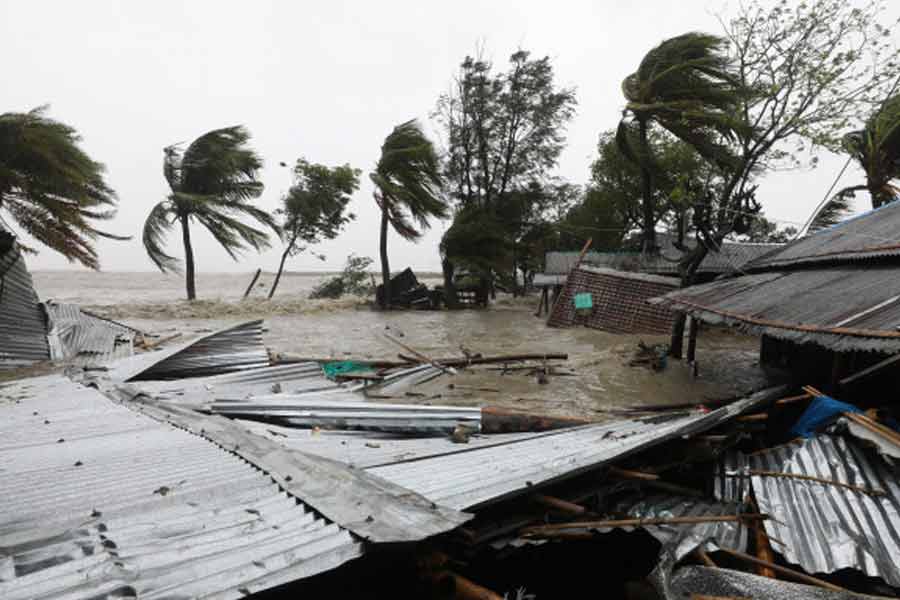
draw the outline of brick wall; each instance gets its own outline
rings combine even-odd
[[[581,325],[615,333],[670,333],[674,313],[664,307],[648,304],[647,299],[665,294],[678,287],[678,280],[671,278],[592,267],[581,267],[572,273],[551,312],[547,325],[561,327]],[[577,293],[592,293],[593,308],[576,311],[573,300]]]

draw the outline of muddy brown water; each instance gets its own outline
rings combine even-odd
[[[662,373],[628,365],[640,341],[650,344],[667,343],[667,336],[613,334],[581,327],[563,329],[547,328],[544,320],[533,316],[538,296],[515,299],[503,297],[486,310],[380,312],[367,307],[362,299],[310,300],[307,293],[328,274],[287,274],[273,302],[264,299],[272,274],[264,274],[248,300],[239,301],[251,274],[201,274],[197,285],[203,299],[192,303],[174,299],[183,296],[181,277],[151,273],[34,272],[35,285],[41,298],[81,304],[85,308],[146,331],[164,335],[179,331],[188,337],[259,317],[266,321],[265,344],[274,350],[314,357],[394,359],[401,350],[382,336],[386,331],[417,350],[435,358],[462,355],[460,347],[485,355],[568,352],[570,360],[556,364],[572,376],[551,376],[544,386],[525,370],[505,372],[483,368],[463,371],[458,376],[443,376],[409,391],[395,401],[438,404],[491,405],[551,414],[596,418],[608,418],[611,410],[640,405],[700,403],[713,399],[735,396],[763,386],[765,378],[757,365],[758,339],[720,330],[702,330],[698,341],[698,377],[680,362],[670,361]],[[437,283],[428,276],[419,278],[430,284]]]
[[[667,336],[619,335],[584,328],[552,329],[532,314],[534,304],[530,300],[502,302],[486,310],[448,311],[398,311],[386,313],[358,306],[311,310],[297,314],[261,314],[250,310],[239,318],[121,319],[132,326],[165,335],[178,330],[188,335],[208,332],[244,319],[257,317],[265,319],[264,343],[273,350],[311,357],[393,359],[403,350],[386,339],[385,332],[432,358],[462,356],[461,348],[487,356],[527,353],[568,353],[569,361],[553,361],[558,370],[572,375],[551,375],[547,384],[539,384],[535,375],[524,369],[505,371],[494,365],[464,370],[455,376],[443,376],[394,397],[393,401],[457,405],[487,405],[559,415],[597,418],[610,415],[609,410],[644,404],[666,404],[699,403],[712,399],[734,396],[761,387],[764,378],[757,366],[757,340],[717,330],[703,331],[698,346],[698,376],[694,377],[689,367],[677,361],[669,361],[662,372],[628,365],[640,341],[649,344],[667,343]]]

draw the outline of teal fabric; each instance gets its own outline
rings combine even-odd
[[[322,370],[326,377],[330,379],[334,379],[339,375],[354,372],[358,372],[362,371],[369,372],[373,370],[370,366],[350,361],[335,361],[335,362],[322,363]]]

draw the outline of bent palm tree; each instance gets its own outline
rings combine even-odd
[[[654,164],[648,133],[651,123],[657,124],[694,148],[702,157],[719,166],[731,166],[735,159],[725,146],[717,141],[720,136],[729,137],[742,123],[733,117],[739,98],[740,88],[724,49],[726,42],[721,38],[703,33],[688,33],[664,41],[645,55],[636,71],[623,80],[622,89],[627,102],[624,113],[631,113],[637,124],[620,121],[616,137],[618,145],[629,160],[640,166],[642,184],[644,245],[647,250],[655,250],[654,208],[652,195]]]
[[[809,231],[814,231],[834,225],[848,216],[852,210],[850,200],[858,191],[869,191],[873,209],[897,200],[900,195],[900,189],[893,181],[900,178],[900,94],[888,98],[869,119],[862,130],[850,133],[844,137],[844,147],[850,156],[850,160],[855,160],[865,173],[866,179],[865,183],[846,187],[835,194],[818,210],[809,227]]]
[[[0,207],[31,237],[73,261],[93,269],[100,268],[94,241],[100,236],[119,240],[131,238],[113,235],[95,228],[90,220],[109,220],[116,214],[116,195],[104,180],[105,165],[91,159],[78,145],[80,138],[74,128],[45,116],[46,106],[25,113],[5,113],[0,116]]]
[[[190,232],[190,222],[194,219],[206,228],[233,259],[237,260],[238,254],[249,246],[259,251],[270,246],[267,232],[243,223],[237,217],[248,216],[278,232],[277,224],[270,214],[252,205],[249,200],[260,197],[264,186],[256,178],[263,161],[246,145],[251,136],[241,125],[211,131],[198,138],[182,153],[176,145],[164,149],[164,174],[171,189],[169,196],[153,208],[144,224],[143,243],[150,258],[161,271],[178,271],[178,261],[163,250],[164,236],[176,222],[180,223],[185,254],[185,266],[187,297],[190,301],[196,298],[194,257]]]
[[[387,253],[388,224],[404,239],[414,241],[421,237],[422,231],[430,226],[429,218],[445,218],[448,214],[448,207],[440,192],[442,185],[438,159],[432,142],[428,140],[415,119],[396,126],[385,140],[381,150],[381,156],[370,178],[376,187],[374,198],[382,212],[380,235],[380,253],[383,285],[382,308],[390,308],[390,271]]]

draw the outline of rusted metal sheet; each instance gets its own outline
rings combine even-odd
[[[651,301],[691,314],[706,322],[731,325],[749,333],[763,334],[800,343],[813,342],[835,351],[868,350],[895,352],[900,349],[900,269],[893,266],[868,266],[852,265],[787,272],[767,272],[711,282],[675,291]]]
[[[746,266],[746,270],[769,270],[817,263],[822,264],[833,264],[900,256],[900,203],[890,203],[877,209],[872,210],[797,240],[770,254],[751,262]]]

